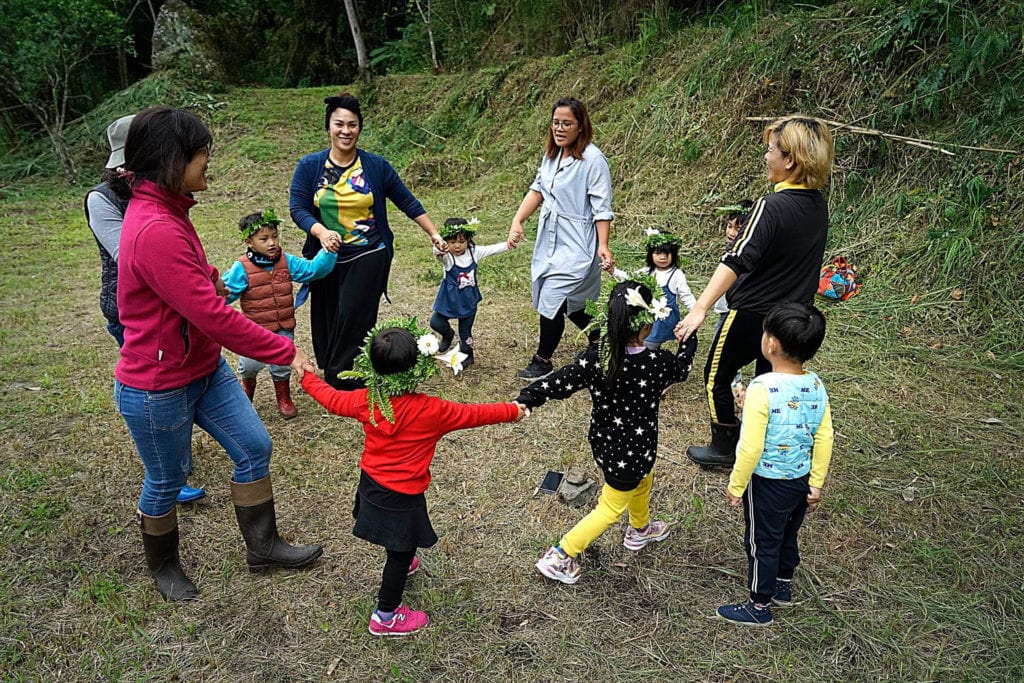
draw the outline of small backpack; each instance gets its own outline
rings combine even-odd
[[[827,299],[839,301],[844,301],[855,295],[861,287],[856,281],[856,273],[854,267],[842,256],[834,256],[830,263],[823,267],[820,273],[817,294]]]

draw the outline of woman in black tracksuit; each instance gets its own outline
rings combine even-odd
[[[828,230],[828,204],[820,192],[829,174],[834,153],[831,135],[826,125],[818,119],[796,115],[784,117],[772,122],[763,133],[768,180],[774,184],[774,192],[758,200],[742,233],[725,254],[694,308],[676,327],[677,336],[684,341],[700,326],[716,300],[726,293],[730,309],[722,326],[712,341],[704,373],[710,411],[711,443],[705,446],[689,446],[687,456],[697,464],[732,466],[740,427],[734,408],[730,383],[738,370],[756,360],[756,376],[771,369],[761,352],[762,321],[771,307],[784,302],[813,303]]]

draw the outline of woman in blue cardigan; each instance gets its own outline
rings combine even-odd
[[[293,175],[290,190],[290,213],[293,220],[308,235],[302,254],[309,259],[322,247],[338,254],[337,265],[327,277],[310,283],[312,342],[317,363],[325,372],[325,380],[337,389],[356,389],[357,383],[338,379],[338,374],[351,368],[367,333],[376,323],[381,296],[386,292],[389,272],[394,252],[394,235],[388,223],[385,199],[390,199],[403,213],[418,224],[439,250],[445,250],[446,244],[421,204],[404,184],[392,166],[384,158],[357,148],[357,141],[364,125],[358,98],[343,93],[326,99],[324,125],[329,135],[330,148],[301,158]]]

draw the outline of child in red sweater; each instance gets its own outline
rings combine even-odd
[[[355,520],[353,535],[385,548],[387,557],[378,598],[378,606],[369,619],[369,633],[379,636],[402,636],[421,630],[429,621],[427,613],[410,609],[401,602],[407,577],[417,569],[416,548],[432,547],[438,540],[428,516],[424,493],[431,480],[429,467],[438,441],[448,432],[491,424],[520,421],[526,409],[517,403],[458,404],[415,392],[417,385],[438,371],[432,356],[437,350],[437,338],[411,321],[387,320],[369,333],[369,341],[355,361],[355,370],[341,373],[340,379],[361,378],[368,387],[353,391],[338,391],[316,376],[314,367],[309,362],[294,368],[303,375],[302,388],[331,413],[360,420],[366,435],[360,465],[361,471],[353,513]]]

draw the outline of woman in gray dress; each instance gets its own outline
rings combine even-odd
[[[536,177],[511,223],[508,242],[511,249],[524,237],[523,224],[537,209],[541,209],[531,267],[533,306],[540,315],[540,334],[537,350],[529,364],[517,374],[519,378],[532,381],[553,372],[552,357],[561,339],[567,316],[579,329],[584,329],[591,320],[584,310],[585,300],[599,298],[601,268],[614,268],[614,257],[608,245],[610,224],[614,217],[611,207],[611,183],[607,158],[592,142],[593,130],[585,105],[574,98],[562,98],[554,104],[544,156]]]

